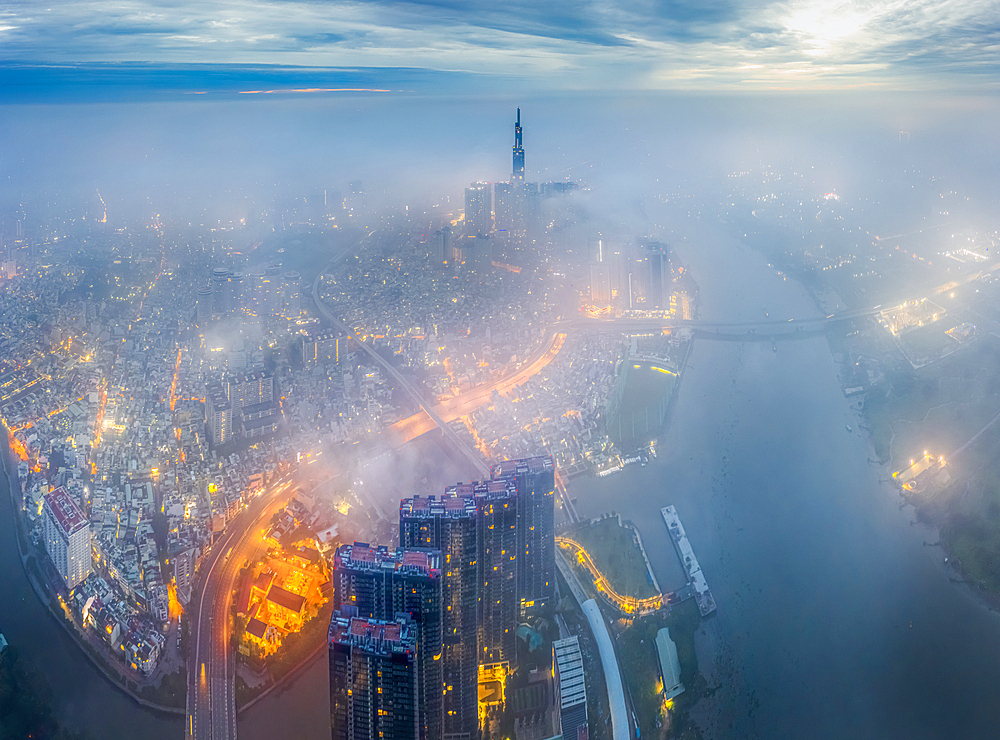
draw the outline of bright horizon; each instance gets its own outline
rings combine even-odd
[[[299,92],[375,91],[492,93],[499,89],[583,91],[827,91],[831,90],[996,91],[1000,59],[997,50],[1000,4],[989,0],[846,2],[833,5],[812,0],[777,2],[680,1],[658,4],[616,0],[606,3],[457,3],[444,0],[421,2],[277,2],[158,3],[127,0],[118,3],[72,2],[49,8],[34,2],[13,2],[0,12],[0,74],[10,83],[29,78],[44,81],[52,97],[81,84],[99,87],[127,82],[137,87],[180,89],[187,92],[295,90]]]

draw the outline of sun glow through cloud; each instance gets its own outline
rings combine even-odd
[[[995,46],[998,12],[997,0],[930,0],[826,3],[814,0],[716,6],[685,0],[653,9],[623,0],[597,6],[556,0],[545,4],[469,2],[460,7],[429,0],[391,3],[357,2],[310,3],[265,1],[170,4],[127,0],[111,5],[91,1],[63,3],[58,14],[40,12],[32,3],[13,3],[0,13],[0,64],[217,65],[287,66],[371,71],[374,85],[247,85],[232,92],[382,92],[398,87],[378,71],[392,69],[423,70],[429,73],[519,80],[526,86],[574,89],[767,88],[796,76],[802,88],[877,84],[900,88],[932,85],[949,86],[966,77],[979,83],[1000,71]]]

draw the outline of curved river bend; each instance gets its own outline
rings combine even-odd
[[[701,669],[717,692],[696,707],[695,720],[712,738],[997,738],[1000,701],[1000,620],[965,589],[949,581],[939,548],[924,546],[938,537],[916,524],[892,487],[878,482],[886,473],[868,460],[874,454],[839,386],[836,367],[824,337],[777,343],[697,340],[656,460],[645,468],[628,468],[610,482],[587,479],[572,484],[582,514],[589,517],[613,508],[638,525],[655,569],[667,581],[679,571],[658,508],[675,504],[719,606],[717,614],[702,625],[699,647]],[[817,315],[818,311],[801,286],[776,275],[758,254],[707,225],[686,221],[676,230],[687,237],[677,248],[699,283],[703,319],[753,322],[767,310],[774,319]]]

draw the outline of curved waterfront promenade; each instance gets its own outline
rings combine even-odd
[[[612,588],[607,578],[599,571],[586,549],[576,541],[566,537],[557,536],[554,541],[562,548],[573,552],[577,563],[584,567],[590,574],[594,588],[610,603],[625,615],[634,616],[640,616],[654,612],[662,608],[664,601],[663,594],[643,599],[639,599],[620,594]]]

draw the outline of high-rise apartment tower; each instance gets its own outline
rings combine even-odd
[[[474,496],[447,496],[440,497],[417,497],[402,499],[400,506],[400,545],[405,549],[417,548],[439,550],[442,558],[442,623],[445,738],[474,738],[478,725],[477,698],[477,678],[479,661],[477,624],[478,588],[477,510]]]
[[[394,550],[356,542],[338,548],[334,557],[333,577],[334,593],[334,611],[344,616],[351,612],[363,618],[390,621],[403,612],[414,622],[418,649],[418,684],[420,739],[435,740],[443,736],[442,598],[441,555],[439,551],[417,550]]]
[[[491,232],[493,227],[492,206],[492,189],[488,183],[478,182],[472,184],[465,189],[465,228],[467,236],[474,236],[478,234],[487,235]]]
[[[517,493],[517,597],[521,615],[536,611],[553,602],[555,586],[554,500],[555,467],[551,457],[546,455],[523,459],[503,461],[492,466],[491,473],[493,480],[514,480]]]
[[[67,590],[71,590],[90,574],[92,565],[91,544],[91,535],[89,521],[75,501],[62,486],[46,493],[43,499],[44,520],[43,524],[46,550],[56,569],[66,585]]]
[[[331,621],[328,638],[330,686],[331,732],[332,740],[416,740],[420,739],[419,722],[418,663],[420,654],[414,628],[406,620],[388,621],[350,617],[342,618],[335,614]]]
[[[459,484],[446,489],[446,494],[461,497],[474,496],[477,511],[478,611],[477,620],[479,665],[515,661],[515,631],[518,614],[517,587],[517,491],[515,481],[508,479]]]

